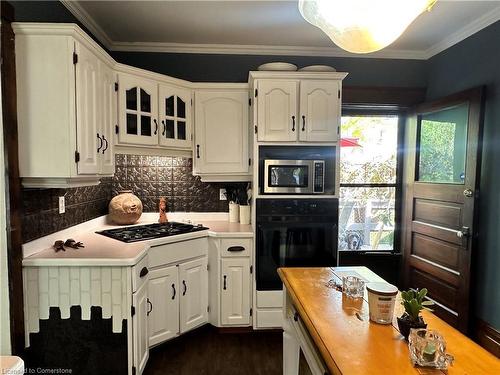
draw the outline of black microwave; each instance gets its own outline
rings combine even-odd
[[[264,159],[264,181],[263,192],[266,194],[325,194],[325,160],[282,160]]]

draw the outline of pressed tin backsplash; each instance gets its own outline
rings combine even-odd
[[[122,190],[132,190],[143,202],[144,212],[156,212],[159,198],[164,195],[167,199],[167,211],[202,212],[223,212],[228,211],[228,201],[219,201],[219,188],[224,187],[224,183],[204,183],[197,177],[192,175],[192,159],[183,157],[153,156],[148,156],[117,154],[115,158],[116,168],[114,178],[103,178],[100,185],[85,187],[65,189],[23,189],[24,210],[22,224],[23,242],[27,242],[47,235],[100,216],[107,214],[110,199]],[[66,196],[66,214],[58,214],[58,196]]]

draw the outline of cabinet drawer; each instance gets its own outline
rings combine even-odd
[[[232,239],[221,239],[221,257],[241,257],[250,256],[252,247],[252,239],[230,238]]]
[[[132,267],[132,291],[135,292],[141,287],[143,283],[149,279],[148,256],[146,255],[139,263]]]

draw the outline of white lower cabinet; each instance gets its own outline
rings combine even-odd
[[[171,266],[151,271],[148,289],[148,294],[153,308],[148,317],[149,331],[149,346],[151,347],[178,335],[179,331],[179,308],[178,267]]]
[[[251,294],[250,283],[250,258],[224,258],[221,262],[221,283],[222,287],[221,294],[221,321],[222,325],[250,325],[250,298]]]
[[[148,323],[148,312],[150,308],[150,303],[148,297],[148,283],[144,282],[132,296],[133,315],[132,316],[133,363],[136,370],[137,374],[142,374],[149,357],[149,346]]]
[[[180,301],[180,332],[183,333],[192,329],[204,323],[208,322],[208,282],[207,259],[203,258],[179,264],[179,285],[181,290]]]

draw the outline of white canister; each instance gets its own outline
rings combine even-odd
[[[230,202],[229,205],[229,222],[236,223],[239,221],[239,204],[232,202]]]
[[[392,322],[396,298],[398,291],[397,287],[391,284],[378,282],[367,283],[366,288],[368,292],[369,312],[369,316],[371,321],[381,324],[391,324]]]
[[[250,224],[251,212],[251,210],[250,205],[240,205],[239,207],[240,213],[239,211],[240,223],[241,224],[247,225]]]

